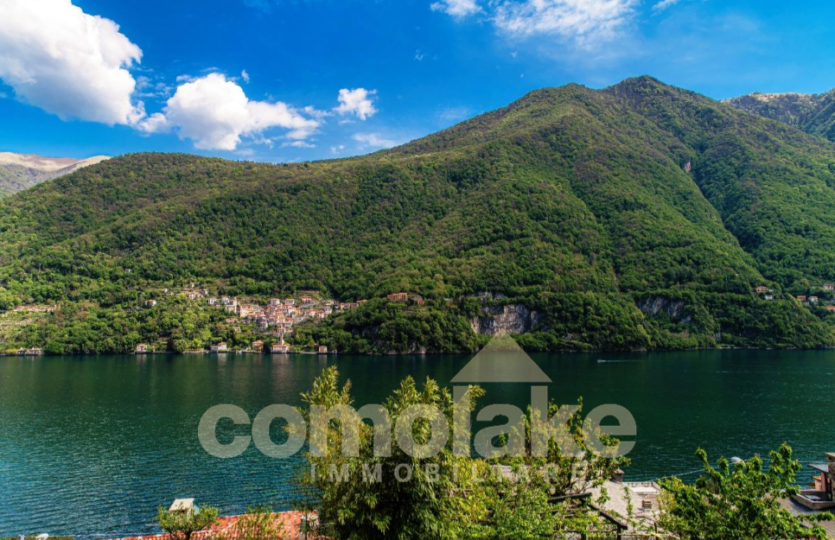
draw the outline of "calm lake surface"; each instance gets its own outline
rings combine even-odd
[[[239,458],[220,460],[207,455],[197,440],[197,422],[209,407],[223,403],[239,405],[253,416],[271,403],[300,404],[299,396],[327,364],[337,363],[344,378],[351,378],[356,405],[381,402],[407,374],[421,380],[430,375],[446,386],[469,356],[337,357],[236,355],[135,357],[131,356],[0,358],[0,537],[28,533],[72,534],[85,539],[156,532],[152,519],[159,505],[167,506],[177,497],[194,497],[219,507],[223,513],[236,513],[258,503],[271,503],[275,509],[290,509],[298,496],[292,487],[302,459],[275,460],[265,457],[252,446]],[[824,451],[835,451],[835,351],[703,351],[693,352],[630,354],[532,355],[553,381],[548,395],[567,405],[584,396],[586,412],[598,404],[615,403],[628,408],[637,420],[638,434],[626,480],[642,480],[689,472],[699,467],[693,456],[696,447],[705,447],[712,457],[762,454],[788,440],[801,462],[822,461]],[[530,400],[528,385],[488,384],[484,403],[512,403],[523,407]],[[228,436],[247,433],[245,429],[227,426]]]

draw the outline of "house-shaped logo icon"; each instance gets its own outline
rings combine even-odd
[[[510,336],[494,337],[450,382],[455,384],[482,383],[516,383],[545,384],[553,382]]]

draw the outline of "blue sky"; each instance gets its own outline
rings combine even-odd
[[[753,92],[822,92],[835,86],[835,44],[828,21],[835,20],[835,2],[809,2],[686,0],[128,0],[2,0],[0,14],[0,150],[77,157],[145,151],[181,151],[239,159],[295,161],[351,156],[408,141],[509,103],[533,89],[575,82],[598,88],[644,73],[718,99]]]

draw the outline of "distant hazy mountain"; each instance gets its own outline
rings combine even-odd
[[[768,94],[756,93],[726,100],[725,102],[738,109],[789,124],[811,134],[822,136],[835,142],[835,89],[822,94],[808,94],[790,93]]]
[[[99,163],[110,158],[106,156],[97,156],[85,159],[63,158],[53,158],[34,155],[0,152],[0,197],[4,197],[46,181],[71,173],[83,167]]]

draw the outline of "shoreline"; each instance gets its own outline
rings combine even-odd
[[[463,351],[447,353],[429,352],[378,353],[331,352],[323,353],[315,351],[294,351],[283,353],[262,352],[241,350],[222,352],[207,351],[150,351],[138,353],[134,352],[78,353],[56,354],[45,353],[37,354],[22,354],[0,353],[0,357],[38,358],[43,357],[127,356],[226,356],[230,355],[243,356],[252,355],[275,357],[304,356],[330,357],[343,356],[391,357],[406,356],[439,357],[470,355],[478,353],[478,351]],[[527,354],[603,354],[620,353],[624,354],[647,353],[661,353],[709,351],[818,351],[835,350],[835,346],[826,346],[809,348],[787,347],[748,347],[729,346],[725,347],[714,347],[643,349],[626,350],[612,349],[599,349],[579,350],[573,349],[549,351],[526,351]]]

